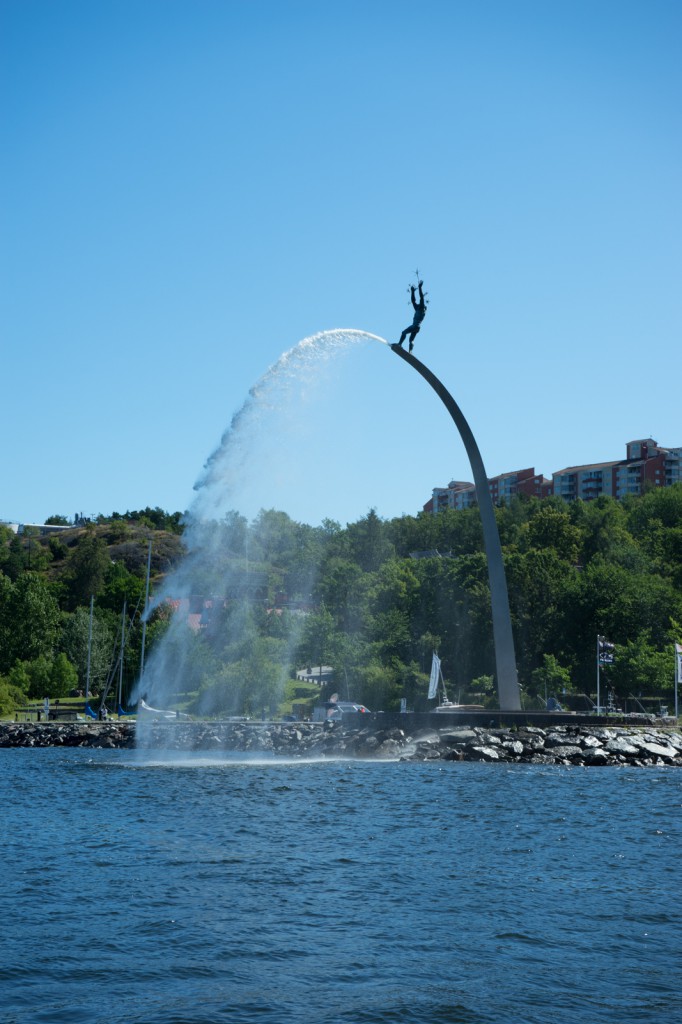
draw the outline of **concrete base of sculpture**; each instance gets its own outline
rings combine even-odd
[[[499,704],[502,711],[521,711],[521,705],[506,579],[499,536],[485,468],[472,432],[464,416],[455,401],[439,379],[421,362],[412,354],[404,350],[397,344],[392,344],[392,350],[415,369],[431,386],[441,399],[457,427],[465,447],[473,472],[477,501],[481,516],[488,569],[491,597],[493,631]]]

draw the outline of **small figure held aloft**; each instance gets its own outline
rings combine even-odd
[[[412,324],[402,332],[398,345],[402,348],[405,338],[409,336],[409,351],[412,352],[414,344],[414,339],[419,332],[421,325],[426,313],[426,306],[425,295],[423,291],[423,280],[418,280],[419,302],[416,301],[416,288],[412,285],[410,289],[412,305],[415,311]]]

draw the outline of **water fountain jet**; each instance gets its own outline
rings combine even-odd
[[[209,599],[214,622],[220,620],[231,636],[219,639],[221,645],[247,646],[249,637],[256,647],[257,634],[248,600],[241,604],[233,598],[244,590],[244,575],[250,576],[246,590],[257,574],[253,572],[248,546],[249,528],[246,519],[236,511],[252,480],[262,481],[266,474],[258,460],[259,446],[268,453],[262,457],[272,460],[271,450],[275,437],[280,447],[287,428],[286,417],[300,416],[301,396],[306,387],[319,387],[322,368],[329,360],[359,344],[374,341],[389,345],[385,338],[355,329],[334,329],[305,338],[286,353],[257,381],[207,462],[195,486],[196,495],[185,518],[184,543],[187,551],[181,563],[168,575],[150,605],[150,611],[169,604],[176,606],[163,637],[154,645],[130,702],[144,697],[149,705],[162,708],[177,702],[175,695],[180,690],[187,692],[190,678],[200,684],[202,671],[220,675],[219,667],[198,663],[205,654],[197,634],[203,623],[192,632],[187,628],[188,614]]]

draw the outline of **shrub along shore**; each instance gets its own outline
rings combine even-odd
[[[308,723],[184,722],[147,722],[141,738],[144,748],[158,751],[269,754],[288,758],[339,757],[409,761],[445,760],[590,766],[682,766],[682,732],[675,729],[651,727],[567,725],[545,728],[536,727],[490,728],[447,725],[437,728],[380,728],[371,725],[349,730],[335,724],[330,728]],[[136,746],[136,725],[130,722],[22,723],[0,723],[0,748],[86,747],[95,748],[131,748]]]

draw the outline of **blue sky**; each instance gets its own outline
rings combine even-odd
[[[0,327],[2,338],[0,519],[39,522],[51,514],[95,514],[158,505],[171,511],[188,508],[200,470],[254,383],[286,351],[311,334],[340,326],[364,330],[395,341],[412,317],[406,289],[419,267],[431,304],[414,352],[445,382],[470,421],[489,475],[530,466],[547,475],[567,465],[623,457],[627,440],[651,435],[663,445],[682,446],[680,402],[681,77],[682,8],[677,2],[586,2],[339,0],[221,0],[4,0],[0,6]],[[353,351],[321,387],[283,467],[257,500],[306,522],[354,521],[374,506],[383,518],[418,511],[436,486],[472,477],[459,437],[428,387],[383,345]]]

